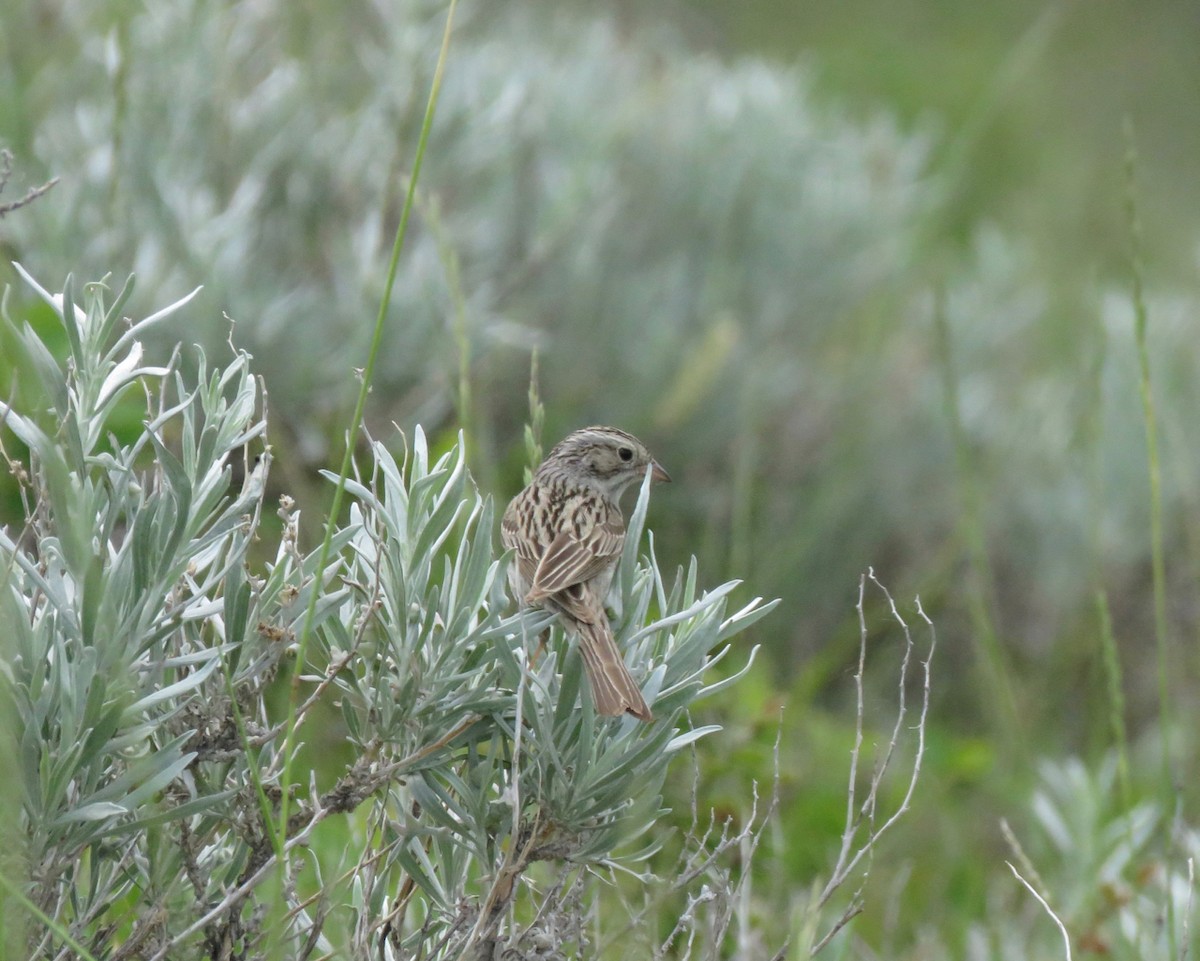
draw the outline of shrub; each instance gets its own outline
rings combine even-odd
[[[6,452],[26,503],[25,529],[0,531],[3,686],[10,716],[4,746],[15,774],[7,789],[20,828],[4,855],[5,941],[13,955],[141,958],[308,956],[381,950],[394,957],[455,957],[490,946],[523,957],[551,956],[589,939],[581,889],[600,869],[635,864],[661,841],[647,835],[661,811],[660,788],[673,754],[714,729],[689,725],[688,705],[738,674],[705,687],[703,670],[730,650],[728,640],[771,609],[757,599],[728,614],[731,583],[701,591],[696,566],[665,579],[643,528],[649,486],[641,490],[620,570],[616,632],[656,711],[654,723],[598,718],[581,688],[581,660],[556,626],[536,663],[537,638],[550,619],[536,610],[509,613],[504,557],[493,551],[493,505],[470,481],[461,442],[437,456],[419,429],[402,459],[372,441],[348,489],[354,504],[334,535],[332,560],[322,572],[299,542],[297,504],[284,497],[277,547],[266,555],[265,481],[271,462],[263,394],[244,352],[217,369],[199,352],[195,382],[178,371],[179,352],[164,367],[145,364],[141,337],[185,302],[133,324],[121,317],[130,284],[110,303],[105,284],[86,285],[81,308],[69,279],[61,296],[38,291],[63,321],[68,355],[60,363],[30,326],[8,322],[21,356],[20,401],[0,408],[6,428],[29,453]],[[303,738],[347,744],[346,764],[311,756],[308,783],[284,783]],[[127,437],[111,430],[116,409],[141,404],[145,421]],[[544,887],[527,882],[542,861],[552,867]],[[274,689],[297,698],[282,720]],[[686,880],[701,884],[712,867],[702,861]],[[310,599],[316,611],[306,639],[301,636]],[[684,926],[706,924],[699,909]]]

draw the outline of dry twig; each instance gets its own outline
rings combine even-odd
[[[1063,937],[1066,961],[1071,961],[1072,957],[1070,937],[1064,924],[1037,889],[1024,878],[1012,863],[1005,861],[1014,875],[1039,903],[1057,926]]]
[[[870,873],[869,860],[878,841],[909,808],[920,772],[925,748],[925,732],[930,699],[931,662],[936,645],[936,635],[932,623],[916,598],[916,611],[929,629],[931,638],[927,654],[922,662],[923,682],[920,715],[914,729],[916,744],[907,789],[899,805],[880,825],[876,824],[879,790],[904,733],[904,723],[908,710],[906,690],[914,643],[910,627],[899,612],[890,593],[870,569],[860,580],[858,610],[860,625],[859,659],[855,675],[856,719],[848,782],[845,826],[838,856],[829,878],[816,900],[817,910],[825,905],[866,859],[858,884],[841,916],[811,949],[811,956],[817,955],[845,925],[863,910],[862,893]],[[865,698],[863,689],[868,633],[864,608],[865,587],[868,579],[883,592],[892,618],[901,628],[906,643],[898,679],[899,695],[896,716],[890,739],[872,773],[866,795],[860,803],[858,792],[859,763],[864,737]],[[864,824],[868,827],[865,838],[859,835]]]
[[[0,204],[0,218],[22,207],[26,206],[36,200],[56,185],[59,181],[60,177],[55,177],[37,187],[30,188],[23,197],[15,201]],[[8,149],[0,149],[0,193],[6,187],[12,172],[13,155]]]

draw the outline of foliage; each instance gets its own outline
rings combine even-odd
[[[596,419],[625,425],[647,439],[664,463],[686,465],[688,473],[663,521],[668,543],[693,544],[707,568],[742,571],[771,590],[819,636],[852,607],[852,584],[874,557],[851,522],[870,517],[881,532],[913,504],[906,488],[881,493],[872,474],[845,469],[832,481],[822,465],[860,461],[896,424],[860,431],[829,430],[830,423],[899,408],[871,388],[871,371],[913,327],[884,318],[908,291],[923,215],[938,203],[937,182],[923,178],[927,141],[900,133],[884,115],[857,122],[814,103],[807,71],[698,55],[664,22],[629,33],[592,11],[534,3],[465,7],[455,34],[422,186],[373,387],[372,425],[452,427],[455,412],[471,431],[472,468],[489,488],[501,468],[518,473],[498,452],[519,449],[528,352],[539,346],[549,438]],[[60,185],[53,209],[31,209],[11,229],[22,260],[45,274],[130,264],[146,290],[187,290],[204,279],[203,314],[185,332],[212,353],[226,342],[222,310],[236,320],[236,342],[254,355],[272,397],[281,467],[295,493],[312,465],[324,465],[369,334],[361,320],[373,313],[442,24],[439,3],[340,5],[334,29],[308,9],[180,3],[144,16],[125,5],[66,1],[48,42],[78,65],[68,72],[25,61],[31,153],[54,170],[69,161],[75,175]],[[469,358],[475,410],[461,409],[462,359]]]
[[[380,771],[428,745],[433,729],[367,683],[421,697],[428,674],[389,673],[444,626],[447,584],[472,585],[486,510],[460,461],[485,490],[516,486],[528,354],[537,349],[546,411],[535,405],[525,449],[596,418],[632,426],[683,482],[654,504],[655,552],[672,570],[672,551],[696,550],[703,571],[738,573],[783,604],[757,635],[770,655],[741,683],[700,709],[727,730],[693,744],[702,796],[732,815],[750,805],[749,783],[778,765],[777,805],[763,798],[756,826],[692,818],[693,853],[714,842],[729,859],[760,837],[758,870],[676,889],[672,846],[639,861],[637,881],[658,874],[672,897],[630,884],[629,860],[575,870],[525,863],[564,939],[588,937],[613,918],[585,894],[599,871],[638,918],[639,945],[770,955],[754,937],[797,915],[792,954],[819,939],[849,902],[816,923],[809,888],[835,858],[846,798],[840,762],[854,737],[852,578],[871,563],[922,599],[948,639],[921,790],[865,895],[872,909],[829,947],[859,957],[1058,957],[1059,933],[1002,863],[1009,857],[1082,945],[1177,961],[1168,941],[1150,938],[1154,910],[1172,903],[1181,922],[1196,788],[1185,776],[1164,788],[1161,767],[1194,768],[1195,668],[1197,525],[1195,290],[1163,287],[1160,243],[1133,308],[1124,289],[1126,225],[1050,243],[980,224],[971,201],[993,160],[1004,170],[1006,223],[1054,224],[1083,195],[1088,225],[1124,218],[1104,158],[1124,152],[1114,132],[1080,152],[1088,163],[1053,161],[1054,137],[1011,166],[990,111],[1014,90],[1042,111],[1060,88],[1025,56],[1075,32],[1075,4],[1052,4],[1005,59],[1017,7],[939,10],[937,28],[899,8],[865,19],[858,4],[812,14],[853,21],[848,70],[889,77],[899,21],[921,24],[919,39],[903,33],[911,80],[957,102],[964,129],[943,139],[871,111],[856,116],[813,95],[826,70],[708,54],[654,13],[557,3],[465,5],[371,404],[372,438],[359,459],[353,527],[343,527],[303,687],[298,763],[321,786],[287,798],[303,837],[276,871],[279,807],[272,773],[285,766],[270,673],[288,660],[314,558],[300,549],[320,495],[309,483],[343,423],[380,286],[442,23],[439,3],[135,6],[68,0],[7,11],[0,42],[0,127],[17,157],[10,199],[61,173],[55,191],[4,220],[3,244],[44,275],[133,264],[153,297],[206,282],[193,310],[138,332],[150,342],[200,341],[148,378],[172,391],[151,416],[139,385],[112,399],[102,431],[79,439],[19,489],[67,562],[80,560],[89,630],[123,612],[124,582],[227,593],[249,548],[233,529],[211,534],[226,501],[182,524],[175,557],[126,574],[88,553],[107,529],[116,558],[137,554],[111,490],[131,469],[159,517],[138,527],[152,547],[185,510],[141,423],[199,396],[163,426],[162,446],[182,464],[186,410],[205,437],[207,363],[229,340],[250,350],[271,394],[273,447],[257,471],[251,453],[207,451],[236,487],[291,492],[283,541],[263,568],[274,512],[248,501],[259,543],[239,601],[219,617],[244,626],[252,667],[233,649],[234,679],[264,687],[257,713],[229,692],[223,660],[171,722],[186,732],[193,709],[231,756],[244,743],[262,764],[233,771],[240,815],[228,850],[268,868],[256,885],[292,899],[291,916],[243,914],[279,945],[309,922],[334,944],[364,943],[365,885],[398,903],[396,861],[352,862],[368,843],[420,858],[384,828],[416,825],[413,790],[463,803],[455,789],[421,775],[344,813],[321,799],[342,785],[352,799],[376,782],[339,778],[352,725],[366,754],[381,713],[400,739],[378,748]],[[422,583],[439,591],[395,651],[373,612],[407,597],[407,580],[384,580],[398,543],[388,531],[419,462],[431,490],[456,478],[468,500]],[[1168,691],[1155,692],[1143,648],[1151,626],[1145,426],[1138,407],[1140,345],[1160,433]],[[475,751],[475,765],[498,764],[521,790],[487,801],[498,837],[519,840],[528,785],[569,765],[532,747],[509,701],[500,761],[470,727],[435,752]],[[1051,847],[1030,827],[1028,862],[997,843],[999,817],[1017,822],[1034,791],[1050,792],[1061,811],[1103,811]],[[5,334],[0,394],[55,451],[60,438],[27,391],[49,360]],[[195,663],[121,661],[127,706],[204,668],[215,628],[186,623]],[[530,726],[575,662],[557,634],[518,695]],[[1120,811],[1109,806],[1104,753],[1150,727],[1161,745],[1122,779]],[[214,541],[198,572],[160,583],[184,557],[189,524]],[[664,821],[687,830],[687,784],[662,782]],[[22,883],[29,873],[22,825],[5,825],[0,844]],[[26,303],[17,303],[54,357],[74,349]],[[438,916],[440,901],[412,882],[403,921]],[[650,576],[648,620],[689,584]],[[1085,855],[1127,833],[1123,876]],[[507,933],[540,916],[532,887],[513,898]],[[394,420],[414,441],[396,464],[376,441]],[[515,664],[478,653],[468,666],[511,686]],[[357,891],[359,914],[323,910],[323,887]],[[499,841],[491,862],[512,869],[535,847]],[[966,22],[989,22],[986,57],[963,46]],[[1091,240],[1120,279],[1118,290],[1092,277]],[[1112,109],[1096,77],[1080,72],[1091,112]],[[202,795],[152,792],[153,818]],[[965,80],[1003,59],[993,85],[939,81],[943,67]],[[0,609],[0,650],[20,635],[9,598]],[[630,936],[618,923],[594,942],[617,956]],[[487,901],[483,862],[470,853],[474,905]],[[1034,785],[1039,759],[1080,751],[1086,760],[1055,765]],[[10,811],[23,805],[24,778],[0,785]],[[142,865],[142,849],[127,839],[100,845]],[[422,834],[448,851],[457,819]],[[104,454],[116,465],[74,475],[71,464]],[[150,823],[170,852],[180,820]],[[0,921],[28,926],[28,908],[10,903]],[[0,764],[20,770],[19,744],[3,743]],[[672,933],[676,920],[705,916],[710,928]],[[466,722],[476,690],[444,709]],[[112,366],[79,395],[102,400]],[[1026,175],[1032,168],[1059,187],[1039,195]],[[18,728],[17,703],[0,705],[3,729]],[[488,591],[469,627],[477,630],[496,600]],[[1118,57],[1144,49],[1119,30]],[[130,943],[132,912],[109,936]],[[867,677],[868,707],[889,692]],[[419,456],[415,423],[432,429]],[[88,510],[117,511],[97,527]],[[1191,265],[1187,241],[1171,255]]]
[[[6,920],[29,911],[5,933],[10,950],[25,942],[34,956],[182,957],[237,954],[301,957],[344,949],[403,957],[460,957],[473,945],[508,945],[522,957],[537,957],[546,939],[588,940],[580,901],[589,870],[637,862],[662,842],[650,837],[628,851],[660,815],[662,782],[673,754],[715,728],[690,726],[685,712],[696,699],[735,681],[737,673],[705,685],[702,673],[730,650],[729,639],[771,609],[757,600],[727,614],[731,583],[703,592],[695,563],[669,581],[658,570],[650,534],[639,558],[649,485],[642,487],[620,571],[616,631],[658,717],[652,724],[597,718],[582,687],[580,658],[555,626],[543,655],[533,660],[548,615],[528,610],[506,615],[505,565],[492,546],[493,507],[469,479],[461,443],[435,458],[419,429],[403,462],[372,442],[366,469],[348,486],[355,505],[333,539],[335,562],[322,572],[300,546],[297,505],[286,497],[280,507],[284,528],[272,560],[259,563],[249,548],[263,532],[265,482],[271,459],[261,393],[244,352],[218,370],[198,355],[196,384],[176,368],[145,365],[141,337],[184,302],[134,324],[122,322],[130,285],[109,305],[105,284],[88,285],[80,308],[69,280],[60,296],[37,290],[62,318],[71,353],[60,365],[29,326],[10,323],[42,402],[1,408],[5,425],[29,452],[27,463],[12,458],[28,506],[24,533],[3,532],[4,685],[14,722],[6,748],[17,760],[22,846],[5,857]],[[290,739],[270,708],[271,681],[296,652],[295,631],[314,590],[317,614],[297,723],[308,725],[335,696],[353,758],[329,789],[281,784]],[[332,861],[303,854],[321,823],[335,815],[347,817],[358,842]],[[112,410],[129,393],[145,398],[145,427],[128,443],[107,430]],[[572,885],[530,888],[525,874],[540,861],[577,876]],[[275,823],[283,790],[296,790],[294,812],[280,834]]]
[[[932,951],[931,957],[968,957],[976,961],[1072,956],[1113,958],[1117,961],[1192,957],[1200,943],[1195,927],[1195,863],[1200,847],[1196,830],[1181,822],[1169,825],[1170,817],[1156,801],[1146,800],[1127,810],[1117,803],[1116,761],[1111,757],[1093,771],[1077,759],[1040,764],[1039,781],[1023,820],[1031,821],[1028,846],[1005,824],[1011,868],[1042,903],[1015,887],[1011,877],[995,876],[987,915],[969,925],[964,949]],[[1045,914],[1048,909],[1070,938],[1064,952],[1062,938]]]
[[[814,96],[812,69],[709,55],[658,18],[631,29],[575,4],[466,5],[453,43],[427,164],[372,393],[369,421],[383,440],[389,424],[468,433],[473,472],[488,490],[517,474],[525,381],[529,350],[538,346],[549,437],[595,419],[629,425],[688,480],[655,508],[667,552],[687,543],[707,569],[746,577],[783,602],[771,656],[788,673],[846,623],[857,573],[874,564],[946,624],[959,615],[958,581],[972,509],[991,575],[982,586],[998,641],[1036,668],[1073,671],[1094,655],[1086,634],[1098,574],[1104,570],[1118,624],[1143,617],[1136,590],[1146,556],[1145,471],[1128,344],[1128,297],[1101,284],[1067,288],[1027,239],[973,223],[962,248],[947,251],[932,239],[949,206],[940,144],[925,127],[908,134],[879,112],[857,119]],[[14,21],[11,70],[22,91],[14,145],[30,179],[71,171],[50,196],[5,221],[10,243],[42,274],[131,264],[146,290],[186,292],[203,279],[202,313],[185,331],[213,356],[229,336],[222,310],[236,320],[235,342],[253,354],[273,400],[277,476],[299,495],[340,433],[375,308],[442,27],[441,5],[420,0],[382,7],[362,1],[327,9],[177,3],[151,14],[125,4],[64,1],[52,20]],[[1160,389],[1166,552],[1195,563],[1193,386],[1190,293],[1148,289],[1149,349]],[[962,448],[969,453],[975,494],[954,497],[944,380],[958,381]],[[946,705],[973,725],[990,723],[969,696]],[[940,296],[951,344],[946,369],[934,334]],[[1034,669],[1031,689],[1024,711],[1046,702]],[[806,682],[818,689],[846,663]],[[165,344],[184,333],[166,321]]]

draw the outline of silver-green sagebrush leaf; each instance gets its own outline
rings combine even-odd
[[[194,381],[175,355],[167,368],[144,365],[140,343],[117,333],[104,284],[84,286],[87,309],[47,294],[71,335],[69,362],[39,379],[61,378],[64,407],[4,410],[15,437],[27,442],[30,508],[22,538],[0,529],[2,611],[13,628],[0,652],[0,682],[11,695],[20,825],[29,843],[14,879],[48,914],[23,921],[43,942],[70,928],[103,956],[151,934],[122,912],[154,920],[159,956],[203,957],[211,930],[273,956],[301,958],[314,944],[352,952],[388,937],[427,958],[456,958],[482,939],[521,939],[503,919],[553,895],[531,879],[545,867],[567,872],[615,864],[662,816],[661,789],[673,756],[719,727],[692,725],[687,711],[703,693],[705,667],[730,651],[729,638],[770,608],[756,600],[728,614],[735,581],[702,592],[695,569],[664,579],[644,527],[650,487],[641,490],[611,601],[617,638],[656,712],[653,723],[597,716],[573,640],[545,611],[521,609],[507,593],[507,556],[496,549],[496,511],[468,472],[464,437],[436,451],[419,430],[402,462],[380,443],[370,444],[347,491],[353,502],[323,572],[302,546],[295,502],[282,497],[278,535],[264,530],[270,461],[258,385],[244,353],[220,368],[197,354]],[[310,597],[316,612],[300,678],[299,737],[288,740],[271,697],[276,678],[298,651],[296,632]],[[305,892],[316,878],[334,878],[328,899],[344,889],[353,921],[334,934]],[[281,785],[289,743],[314,769],[310,780]],[[340,821],[346,843],[292,858],[291,849],[323,837]],[[146,400],[142,419],[117,425],[114,412],[136,394]],[[284,789],[296,802],[282,836],[274,822]],[[289,856],[281,862],[273,841],[286,836]]]

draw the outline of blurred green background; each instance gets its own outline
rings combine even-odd
[[[1195,822],[1200,547],[1196,257],[1200,235],[1200,12],[1169,0],[978,4],[928,0],[846,0],[836,4],[700,0],[672,4],[463,4],[368,417],[373,435],[393,439],[417,422],[445,441],[464,428],[478,483],[505,499],[519,487],[531,350],[539,351],[548,443],[583,423],[614,422],[641,436],[676,478],[651,505],[659,559],[673,565],[696,553],[707,580],[743,577],[746,592],[784,600],[754,632],[763,652],[751,677],[705,708],[726,730],[704,746],[705,802],[742,810],[750,779],[769,780],[777,724],[784,724],[779,860],[783,886],[802,891],[826,867],[840,837],[858,635],[858,576],[871,566],[913,619],[914,594],[939,628],[929,746],[914,808],[878,857],[856,938],[888,957],[955,957],[1001,905],[1023,902],[1003,866],[1002,816],[1039,852],[1030,800],[1038,785],[1092,799],[1097,833],[1135,798],[1118,797],[1110,764],[1126,723],[1135,792]],[[65,1],[6,5],[0,35],[0,143],[15,155],[6,201],[53,175],[63,180],[48,196],[0,221],[1,275],[17,317],[34,301],[7,264],[17,259],[51,290],[65,277],[138,276],[131,313],[144,314],[203,284],[204,292],[157,346],[197,342],[218,363],[232,341],[251,351],[268,388],[278,491],[295,495],[314,524],[329,494],[315,472],[337,455],[367,344],[444,21],[441,3],[143,4]],[[1147,452],[1134,337],[1134,220],[1138,224],[1161,459],[1169,629],[1163,663],[1155,651]],[[895,697],[896,638],[881,628],[869,661],[868,691],[881,719]],[[1078,926],[1100,925],[1101,877],[1073,868],[1060,846],[1055,857],[1079,893]],[[1123,703],[1105,666],[1098,591],[1110,605]],[[1176,795],[1163,787],[1160,728],[1166,723]],[[5,477],[0,518],[16,523],[21,503]],[[2,370],[3,395],[20,390],[19,371]]]

